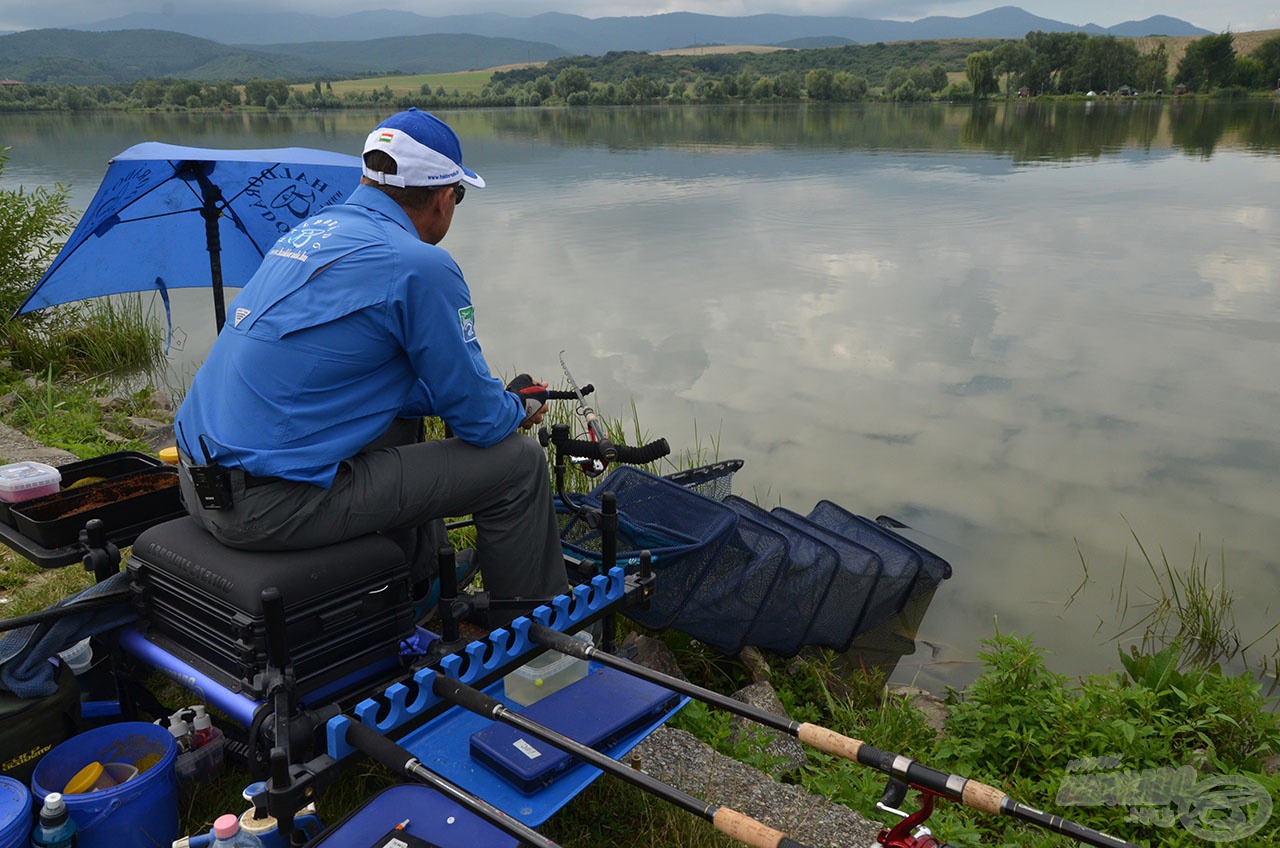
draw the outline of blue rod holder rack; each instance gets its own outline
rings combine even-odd
[[[506,664],[540,648],[529,640],[530,616],[516,618],[507,628],[499,628],[490,633],[487,641],[472,641],[460,653],[446,657],[439,663],[444,674],[469,685]],[[562,632],[623,598],[626,592],[624,567],[615,567],[606,575],[600,575],[552,599],[551,604],[537,607],[530,614],[534,621]],[[436,670],[424,667],[413,675],[417,695],[409,703],[410,687],[397,682],[384,690],[386,705],[369,697],[355,706],[354,713],[360,722],[385,735],[443,701],[432,691]],[[328,755],[340,761],[356,751],[345,739],[350,717],[341,715],[327,721],[326,732]]]

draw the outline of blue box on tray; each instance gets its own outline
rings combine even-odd
[[[602,749],[660,717],[676,705],[681,696],[659,686],[612,669],[602,668],[591,672],[584,678],[521,710],[525,717],[593,748]],[[471,757],[526,794],[533,794],[581,762],[557,748],[508,725],[492,724],[470,736]]]

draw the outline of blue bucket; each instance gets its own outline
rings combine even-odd
[[[0,777],[0,848],[25,848],[29,843],[32,826],[32,814],[30,794],[24,784],[10,777]]]
[[[77,735],[55,747],[36,766],[32,779],[32,791],[40,803],[49,792],[61,792],[69,780],[88,764],[114,762],[130,764],[138,767],[138,775],[114,787],[87,793],[64,795],[64,800],[77,827],[79,848],[168,848],[178,835],[178,812],[175,767],[178,746],[166,728],[143,722],[124,722],[100,727]]]

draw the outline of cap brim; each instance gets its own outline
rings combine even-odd
[[[462,181],[472,186],[479,188],[484,188],[486,184],[483,178],[470,169],[460,165],[461,170],[463,174]]]

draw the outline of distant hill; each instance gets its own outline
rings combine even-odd
[[[164,29],[231,44],[262,46],[315,41],[352,41],[386,37],[451,33],[547,43],[573,54],[600,55],[611,50],[658,51],[700,44],[775,44],[816,37],[838,37],[856,43],[965,38],[1022,38],[1029,31],[1084,31],[1120,35],[1203,35],[1209,32],[1179,20],[1162,16],[1107,28],[1077,25],[1036,16],[1014,6],[1005,6],[967,17],[934,16],[911,22],[859,18],[769,14],[731,17],[680,12],[646,16],[589,18],[555,12],[523,17],[489,13],[432,17],[384,10],[335,17],[260,12],[253,8],[220,8],[210,12],[138,13],[91,23],[76,28],[95,31],[145,28]]]
[[[405,36],[357,41],[286,43],[261,46],[261,50],[274,54],[289,56],[344,73],[367,73],[371,70],[384,71],[394,70],[407,74],[430,74],[489,68],[519,62],[539,62],[568,55],[565,51],[550,44],[458,34]]]
[[[31,82],[68,83],[87,85],[126,82],[149,77],[169,76],[196,79],[225,78],[224,70],[233,67],[244,69],[246,78],[254,75],[254,69],[272,69],[274,75],[294,75],[305,70],[297,60],[287,57],[272,58],[260,53],[178,33],[148,30],[96,33],[56,29],[45,29],[20,32],[0,37],[0,76]]]
[[[1052,29],[1055,22],[1036,17],[1012,6],[964,18],[927,18],[913,23],[774,15],[728,18],[682,13],[635,18],[590,19],[556,13],[521,19],[502,15],[477,15],[430,19],[408,13],[377,12],[342,18],[267,15],[234,16],[238,37],[293,36],[300,32],[328,35],[328,23],[339,19],[353,24],[348,39],[231,44],[181,33],[149,29],[98,31],[55,29],[25,31],[0,36],[0,76],[35,83],[110,84],[157,76],[199,80],[245,80],[255,77],[301,80],[399,74],[435,74],[557,59],[567,56],[600,56],[612,49],[659,53],[664,48],[635,46],[670,41],[685,54],[737,52],[768,47],[811,50],[860,43],[890,47],[905,58],[916,54],[894,45],[934,43],[926,52],[931,57],[941,49],[935,42],[965,42],[975,39],[1022,38],[1030,29]],[[527,30],[535,21],[547,37],[540,40],[462,33],[411,34],[363,39],[353,37],[391,21],[404,26],[426,21]],[[1174,34],[1192,26],[1172,18],[1159,16],[1110,28],[1138,32],[1153,28],[1161,30],[1174,61],[1198,33]],[[564,47],[585,36],[586,27],[611,48],[597,52]],[[838,21],[874,24],[857,39],[833,31]],[[198,16],[176,14],[167,16],[130,16],[129,20],[163,20],[171,23]],[[1245,45],[1245,34],[1237,34],[1237,51],[1247,53],[1254,45]],[[1154,37],[1137,38],[1141,50],[1154,49]],[[866,32],[894,32],[869,42]],[[976,49],[962,44],[947,51]],[[281,24],[286,19],[293,24],[285,33]],[[964,35],[945,36],[940,33],[959,31]],[[218,21],[225,28],[227,14]]]
[[[1121,23],[1106,29],[1105,33],[1119,37],[1172,36],[1201,36],[1209,33],[1199,28],[1191,26],[1186,22],[1179,19],[1161,15],[1157,15],[1138,21],[1132,21]]]
[[[98,32],[46,29],[0,36],[0,76],[29,82],[90,85],[130,82],[152,76],[199,80],[243,80],[255,77],[276,78],[342,77],[395,71],[414,74],[459,71],[518,62],[542,61],[566,55],[553,45],[464,35],[404,37],[364,41],[277,45],[259,48],[237,47],[178,33],[149,30]]]
[[[1141,37],[1134,39],[1140,53],[1147,53],[1155,50],[1159,43],[1164,43],[1169,59],[1169,69],[1174,70],[1185,54],[1188,45],[1195,40],[1195,37]],[[1249,55],[1265,42],[1280,35],[1280,29],[1239,32],[1233,34],[1233,47],[1238,55]]]

